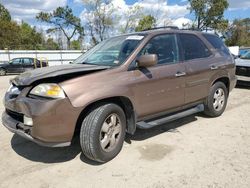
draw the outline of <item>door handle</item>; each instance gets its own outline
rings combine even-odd
[[[174,75],[177,77],[185,76],[187,74],[184,72],[178,72]]]
[[[213,64],[210,68],[211,70],[215,70],[219,68],[218,66],[214,65]]]

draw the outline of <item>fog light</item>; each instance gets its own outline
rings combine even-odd
[[[32,118],[31,118],[24,116],[24,124],[28,126],[33,126],[33,122]]]

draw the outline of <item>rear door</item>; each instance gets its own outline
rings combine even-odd
[[[34,69],[34,65],[33,60],[32,58],[23,58],[23,72]]]
[[[185,76],[185,66],[181,63],[179,63],[179,51],[177,43],[177,36],[174,34],[164,34],[153,37],[145,46],[141,51],[138,56],[148,54],[156,54],[158,57],[158,64],[152,67],[138,69],[133,71],[133,76],[135,77],[136,83],[134,89],[136,100],[137,111],[139,118],[169,110],[175,108],[180,107],[184,103],[185,81],[184,74]]]
[[[204,43],[197,35],[193,34],[179,34],[179,38],[181,46],[182,52],[182,59],[186,68],[186,77],[185,100],[185,104],[187,104],[198,101],[206,97],[208,94],[209,83],[211,74],[211,70],[213,66],[213,61],[212,54],[208,48]]]

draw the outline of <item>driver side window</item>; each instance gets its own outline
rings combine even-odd
[[[12,62],[13,65],[17,65],[21,64],[21,59],[14,59]]]
[[[163,34],[165,35],[160,35],[155,37],[151,39],[141,51],[139,54],[139,55],[156,54],[158,57],[158,64],[170,64],[177,63],[179,60],[179,55],[177,42],[176,35],[174,34]]]

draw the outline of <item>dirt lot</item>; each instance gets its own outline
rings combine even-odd
[[[231,94],[226,112],[220,118],[210,119],[201,115],[191,116],[160,127],[145,131],[141,130],[137,131],[136,135],[127,138],[121,153],[113,160],[105,164],[101,165],[95,163],[88,160],[81,154],[81,150],[79,144],[76,139],[72,146],[65,148],[49,148],[41,147],[9,132],[0,124],[0,187],[40,187],[44,188],[49,187],[140,187],[155,187],[159,188],[166,187],[233,187],[247,188],[250,186],[250,90],[246,88],[235,88]],[[3,98],[4,94],[8,87],[8,82],[10,75],[5,77],[0,77],[0,97]],[[0,113],[4,110],[2,100],[0,100]]]

